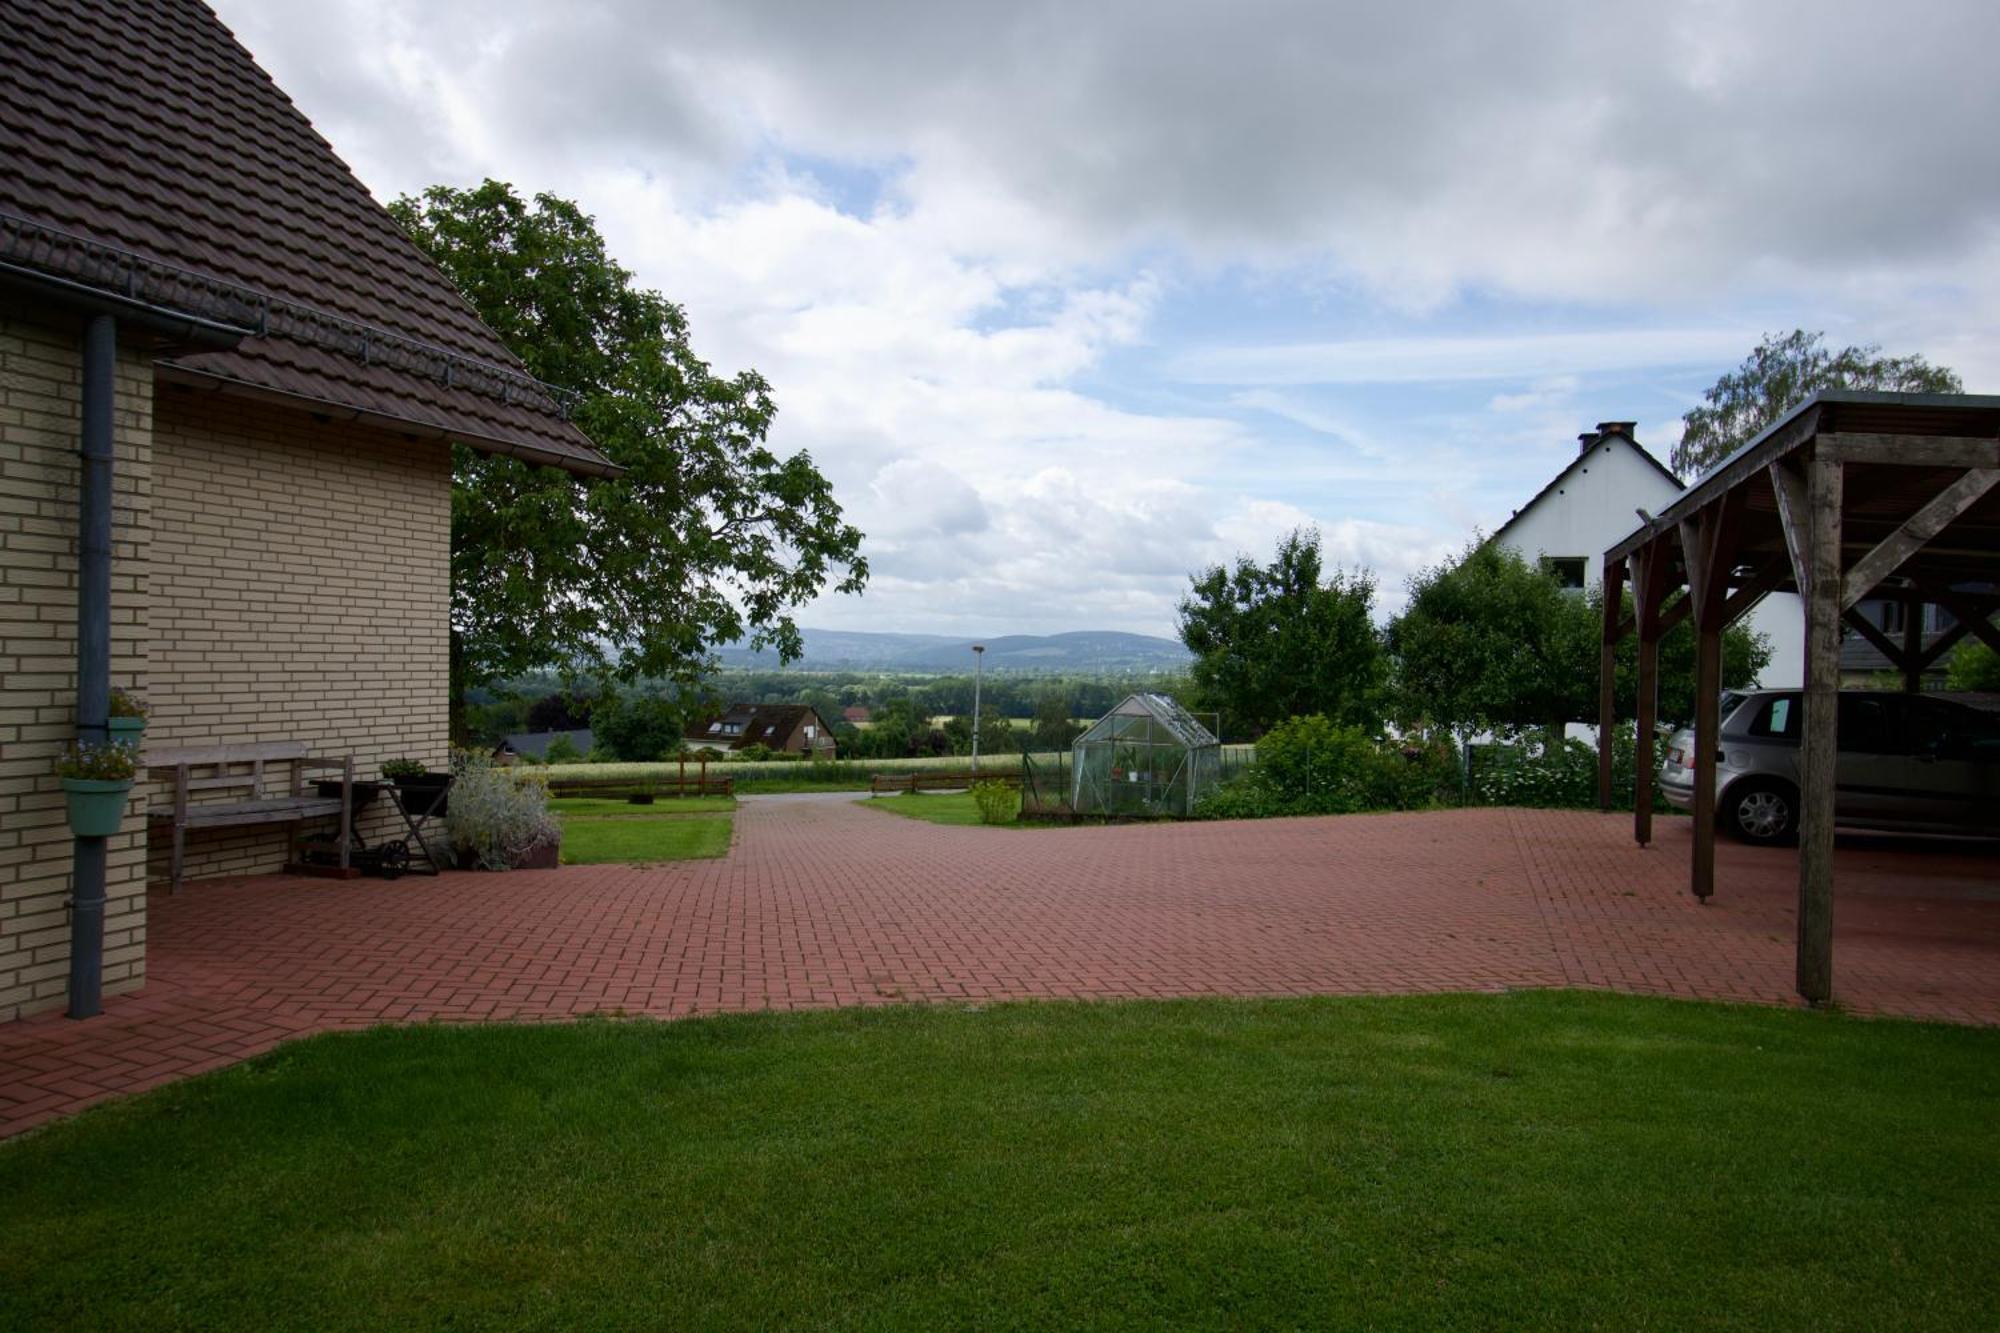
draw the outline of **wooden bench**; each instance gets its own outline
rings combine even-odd
[[[870,795],[890,793],[913,793],[926,790],[966,789],[979,782],[1000,782],[1018,788],[1022,781],[1020,773],[1001,770],[980,772],[918,772],[871,775]]]
[[[274,742],[148,751],[142,760],[150,775],[171,774],[173,786],[169,804],[149,807],[148,820],[172,826],[171,891],[178,892],[183,879],[185,835],[190,828],[238,827],[273,823],[301,824],[307,820],[328,817],[339,818],[339,868],[343,874],[350,868],[355,757],[324,758],[312,756],[302,742]],[[341,793],[335,797],[306,793],[307,772],[337,769]],[[289,767],[289,785],[282,795],[265,794],[266,768],[279,765]],[[193,800],[202,793],[247,791],[242,800]]]

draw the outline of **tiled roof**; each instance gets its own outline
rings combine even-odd
[[[810,722],[819,726],[819,743],[831,743],[831,731],[810,705],[735,704],[724,712],[701,717],[687,727],[684,737],[691,742],[738,747],[759,743],[780,747],[800,727]],[[726,733],[709,731],[716,722],[740,729]]]
[[[0,213],[195,273],[267,298],[263,331],[223,351],[177,352],[161,363],[171,376],[238,390],[297,398],[589,473],[613,469],[386,212],[214,15],[196,0],[0,0]],[[102,285],[66,248],[44,244],[0,249],[0,262]]]

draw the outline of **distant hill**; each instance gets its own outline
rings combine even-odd
[[[1185,669],[1191,659],[1180,642],[1159,637],[1111,631],[1078,631],[1044,636],[1006,635],[986,639],[985,669],[1055,672],[1174,671]],[[973,670],[972,638],[935,635],[841,631],[804,628],[805,656],[791,667],[801,670],[876,670],[959,673]],[[751,652],[740,645],[721,649],[718,655],[724,666],[775,669],[780,665],[775,651]]]

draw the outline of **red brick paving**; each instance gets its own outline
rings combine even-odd
[[[1791,1003],[1794,854],[1722,845],[1715,902],[1702,908],[1685,893],[1689,824],[1666,818],[1650,851],[1631,844],[1628,819],[1580,812],[1484,810],[1239,823],[1020,831],[943,828],[823,799],[748,802],[727,859],[656,867],[592,867],[381,882],[264,877],[199,883],[151,900],[149,986],[82,1023],[52,1013],[0,1026],[0,1136],[103,1099],[232,1063],[300,1034],[394,1021],[548,1019],[604,1011],[654,1015],[934,1000],[1384,993],[1567,985],[1773,1003]],[[1852,1010],[2000,1023],[2000,856],[1989,848],[1843,840],[1836,932],[1836,994]]]

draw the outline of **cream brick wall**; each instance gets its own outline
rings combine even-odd
[[[444,444],[326,421],[307,413],[161,384],[155,402],[149,748],[301,740],[319,755],[355,755],[360,776],[375,777],[384,759],[407,755],[440,767],[447,758],[450,460]],[[275,871],[287,857],[287,828],[190,831],[187,877]],[[152,837],[152,875],[166,877],[168,844],[163,828]],[[361,827],[371,837],[387,829],[388,811],[378,809]]]
[[[53,760],[75,731],[75,640],[81,360],[78,327],[32,325],[0,314],[0,1020],[62,1004],[66,987],[73,844]],[[116,383],[112,675],[114,685],[147,692],[147,559],[150,530],[152,374],[145,360],[121,347]],[[145,846],[140,806],[136,794],[123,833],[109,842],[104,970],[106,994],[136,989],[144,980]]]

